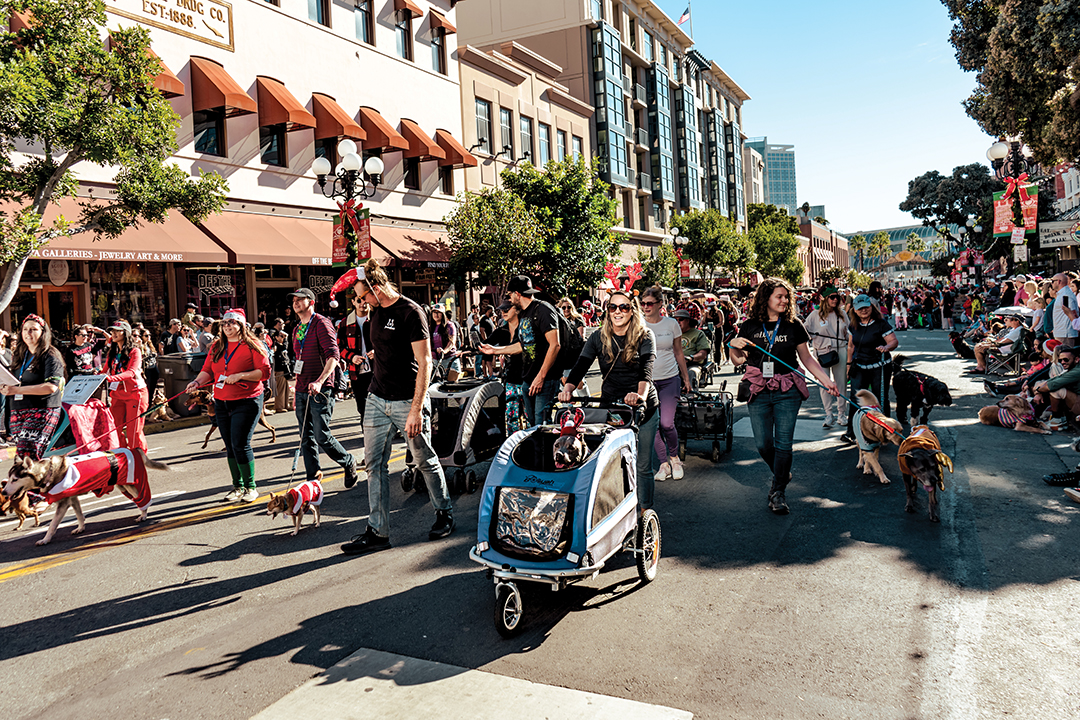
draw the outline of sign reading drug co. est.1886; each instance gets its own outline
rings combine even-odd
[[[106,0],[106,8],[108,12],[228,50],[234,51],[232,7],[230,3],[219,0]]]

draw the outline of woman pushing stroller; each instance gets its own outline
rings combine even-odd
[[[602,377],[601,400],[608,403],[624,403],[633,407],[644,402],[644,415],[638,427],[637,478],[639,505],[642,510],[652,508],[654,497],[654,478],[652,468],[652,452],[658,424],[658,397],[651,378],[655,351],[655,343],[652,331],[647,327],[636,299],[621,291],[611,293],[601,329],[588,337],[576,364],[569,374],[558,398],[562,403],[571,401],[573,392],[595,360],[599,360]]]

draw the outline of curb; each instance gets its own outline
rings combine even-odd
[[[209,424],[211,419],[206,415],[198,415],[164,422],[144,425],[143,431],[145,435],[155,434],[172,430],[181,429]]]

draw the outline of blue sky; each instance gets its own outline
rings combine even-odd
[[[931,169],[948,174],[958,165],[986,161],[985,152],[993,141],[964,113],[961,103],[974,89],[975,75],[960,70],[948,39],[952,24],[940,0],[864,1],[821,0],[812,4],[790,0],[751,3],[698,0],[691,7],[698,50],[717,63],[753,98],[743,106],[743,130],[749,137],[768,136],[770,142],[796,145],[798,203],[824,204],[832,227],[842,233],[919,223],[897,207],[907,195],[907,182]],[[655,0],[669,16],[677,20],[687,5],[686,0]]]

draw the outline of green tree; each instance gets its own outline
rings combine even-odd
[[[799,226],[795,217],[788,215],[786,210],[771,204],[747,204],[747,225],[748,233],[761,223],[770,223],[779,224],[782,229],[793,235],[799,235]]]
[[[751,204],[747,206],[748,235],[756,257],[756,269],[765,276],[775,276],[784,277],[796,284],[801,284],[802,273],[805,268],[797,256],[800,245],[797,221],[783,210],[771,205]],[[794,279],[788,276],[795,275],[795,270],[800,270]]]
[[[871,238],[869,244],[868,253],[870,257],[878,259],[879,264],[889,257],[891,253],[891,247],[889,235],[885,231],[880,231]]]
[[[864,290],[868,288],[872,280],[871,276],[863,272],[852,269],[848,271],[846,280],[849,288],[856,289],[860,289]]]
[[[858,266],[860,270],[863,268],[864,255],[867,248],[867,241],[864,235],[858,234],[851,237],[848,242],[850,251],[855,254],[858,259]]]
[[[608,196],[608,185],[600,180],[594,167],[581,158],[550,162],[542,172],[527,162],[502,172],[503,188],[522,199],[545,230],[544,247],[536,259],[536,274],[553,295],[587,292],[602,282],[605,264],[620,255],[620,239],[610,231],[617,221],[617,202]]]
[[[30,15],[30,28],[0,35],[0,199],[20,207],[0,213],[0,259],[5,268],[0,293],[0,310],[9,306],[31,253],[55,238],[88,232],[112,238],[144,222],[164,222],[173,208],[195,223],[224,208],[227,183],[214,172],[193,180],[184,169],[166,161],[177,149],[176,134],[180,119],[153,84],[161,62],[149,54],[149,33],[145,28],[111,29],[107,48],[103,40],[106,17],[102,0],[0,0],[0,18],[16,11]],[[42,219],[50,204],[75,196],[79,182],[77,170],[88,165],[115,169],[115,194],[102,203],[81,202],[79,218],[59,218],[49,226]],[[17,148],[31,146],[35,152],[24,162],[16,159]]]
[[[817,223],[826,227],[829,225],[829,221],[825,218],[821,216],[816,216],[812,219]]]
[[[921,253],[927,250],[927,244],[924,238],[914,231],[907,236],[906,245],[907,250],[914,253]]]
[[[832,266],[822,270],[818,275],[818,279],[820,283],[824,284],[832,282],[842,282],[846,280],[849,270],[837,266]]]
[[[655,257],[645,248],[638,248],[636,259],[642,264],[643,277],[635,285],[635,289],[641,289],[656,284],[671,288],[675,286],[678,278],[679,270],[678,258],[674,250],[674,246],[669,243],[661,243],[657,248]]]
[[[520,197],[503,189],[490,189],[477,194],[460,194],[454,208],[444,219],[451,247],[450,271],[452,276],[467,278],[470,286],[476,288],[492,285],[504,290],[510,277],[520,274],[534,274],[537,270],[544,247],[545,229]]]
[[[1080,74],[1080,5],[1066,0],[1023,2],[1016,0],[942,0],[954,23],[951,38],[960,68],[977,73],[975,90],[964,104],[967,113],[992,137],[1022,135],[1041,163],[1050,164],[1080,157],[1080,115],[1077,111],[1080,94],[1076,87]]]
[[[1003,185],[992,176],[987,166],[979,163],[955,167],[951,175],[946,176],[937,171],[930,171],[910,181],[906,198],[898,208],[921,220],[923,224],[941,230],[949,225],[963,226],[972,215],[982,224],[989,226],[992,218],[992,196],[995,191],[1003,189]]]
[[[679,228],[680,237],[687,241],[683,249],[683,255],[697,266],[701,276],[710,282],[714,279],[717,269],[724,268],[736,274],[750,267],[753,261],[753,249],[748,240],[738,232],[734,224],[716,209],[694,211],[673,217],[671,221],[672,228]]]

